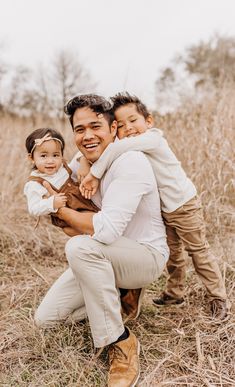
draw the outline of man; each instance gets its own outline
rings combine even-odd
[[[109,387],[134,386],[139,378],[139,342],[135,336],[123,323],[120,308],[120,300],[118,288],[131,289],[143,288],[158,278],[161,274],[168,256],[168,250],[164,226],[161,216],[159,196],[154,176],[149,162],[141,152],[127,152],[119,157],[111,166],[101,181],[99,195],[94,198],[95,203],[102,209],[97,213],[80,213],[64,207],[59,210],[58,216],[69,224],[79,235],[71,238],[66,245],[66,254],[70,267],[55,283],[45,297],[38,309],[35,317],[38,324],[43,325],[59,320],[66,319],[70,314],[80,320],[87,314],[91,328],[94,344],[97,348],[109,345],[110,365],[108,383]],[[109,144],[114,141],[117,127],[110,104],[102,97],[91,94],[74,97],[66,106],[66,110],[73,128],[75,143],[86,159],[92,163],[98,159]],[[72,161],[72,169],[76,170],[76,162]]]

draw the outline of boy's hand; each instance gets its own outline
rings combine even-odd
[[[49,182],[45,181],[43,182],[43,186],[47,189],[48,193],[48,195],[46,195],[47,198],[51,196],[55,196],[54,197],[53,205],[54,209],[58,209],[66,206],[67,198],[63,193],[57,193],[51,186]]]
[[[82,181],[79,188],[82,195],[83,196],[87,199],[91,199],[91,195],[92,197],[97,191],[99,184],[99,180],[90,173],[88,173],[88,174]]]
[[[84,156],[81,156],[80,161],[79,159],[80,164],[80,168],[79,166],[77,173],[78,182],[80,182],[81,183],[85,177],[89,173],[90,169],[90,164]]]

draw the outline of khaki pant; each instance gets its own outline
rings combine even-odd
[[[123,237],[121,237],[116,241],[110,245],[105,245],[94,240],[90,237],[85,235],[71,238],[66,245],[66,253],[70,268],[64,273],[59,278],[49,290],[36,312],[35,317],[36,323],[40,326],[47,326],[59,320],[65,320],[70,317],[79,320],[83,319],[87,314],[89,320],[94,343],[96,347],[101,347],[109,344],[115,341],[123,333],[124,329],[123,323],[120,311],[120,300],[118,288],[134,289],[146,286],[158,278],[161,274],[165,265],[165,260],[161,254],[156,250]]]
[[[199,199],[195,197],[179,208],[171,213],[162,213],[165,222],[167,235],[167,240],[170,250],[170,257],[167,266],[169,277],[167,282],[166,293],[176,298],[181,298],[184,294],[184,287],[186,275],[186,264],[183,253],[183,246],[192,259],[196,272],[205,286],[208,294],[211,299],[217,298],[225,300],[227,297],[224,282],[222,278],[220,270],[215,258],[211,252],[205,234],[205,223],[203,217],[201,204]]]

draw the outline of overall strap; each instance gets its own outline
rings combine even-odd
[[[72,171],[65,160],[63,158],[63,165],[67,171],[70,177],[71,177],[72,173]]]
[[[43,177],[35,176],[30,176],[28,179],[28,181],[35,181],[41,184],[42,186],[44,181],[45,181],[49,183],[51,187],[54,191],[59,192],[59,190],[49,182],[47,180],[42,178]]]
[[[28,179],[28,181],[35,181],[41,184],[42,185],[44,184],[42,183],[46,180],[41,177],[34,176],[30,176]]]

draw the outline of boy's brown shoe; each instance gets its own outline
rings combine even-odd
[[[135,335],[127,328],[129,333],[129,335],[127,339],[117,342],[111,345],[109,349],[109,358],[110,368],[108,376],[108,387],[134,387],[138,381],[140,372],[139,365],[139,357],[140,345]]]
[[[130,319],[137,319],[140,313],[142,301],[145,292],[145,288],[140,288],[138,289],[129,289],[125,295],[126,296],[124,296],[120,298],[121,302],[122,310],[129,318]]]
[[[184,305],[184,298],[174,298],[174,297],[169,295],[164,292],[156,299],[153,299],[153,302],[155,306],[167,306],[171,305],[182,306]]]
[[[214,299],[210,302],[210,306],[213,319],[223,321],[221,320],[225,320],[228,316],[228,312],[227,301],[225,300],[218,299]]]

